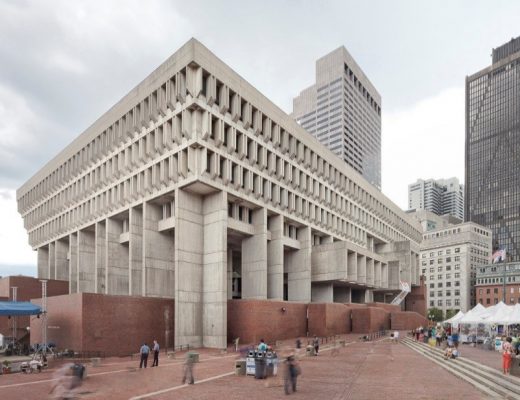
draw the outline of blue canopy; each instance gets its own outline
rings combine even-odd
[[[29,302],[0,301],[0,316],[19,316],[36,315],[42,312],[40,307]]]

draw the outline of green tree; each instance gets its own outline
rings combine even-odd
[[[444,320],[443,316],[443,312],[442,310],[435,307],[428,309],[427,317],[430,319],[431,319],[436,322],[440,322]]]
[[[457,314],[457,310],[451,309],[447,310],[446,311],[445,319],[449,319]]]

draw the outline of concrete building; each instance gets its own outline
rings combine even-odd
[[[17,200],[32,247],[38,251],[38,277],[68,280],[70,293],[140,296],[174,299],[174,336],[175,344],[224,348],[227,342],[228,303],[235,299],[263,301],[270,307],[276,301],[297,303],[322,302],[359,303],[393,299],[402,280],[419,286],[419,244],[422,238],[420,225],[324,146],[197,41],[193,38],[55,157],[17,191]]]
[[[426,277],[428,306],[442,309],[444,313],[448,310],[460,310],[464,312],[472,308],[475,304],[475,288],[477,268],[490,262],[492,248],[492,235],[490,230],[473,223],[464,223],[424,233],[421,248],[421,273]]]
[[[377,188],[381,189],[381,96],[369,80],[345,47],[342,46],[316,61],[316,83],[310,87],[303,90],[293,101],[293,111],[292,115],[298,123]]]
[[[520,302],[520,263],[499,263],[482,266],[477,268],[476,285],[476,298],[478,302],[487,307],[496,304],[501,301],[507,304],[512,305]],[[504,294],[504,278],[505,280],[505,297]]]
[[[448,227],[462,223],[463,221],[449,214],[443,215],[438,215],[430,211],[424,210],[407,210],[406,213],[417,220],[418,220],[421,225],[424,233],[426,232]]]
[[[518,208],[520,201],[520,154],[517,150],[520,146],[520,126],[517,122],[520,118],[520,37],[492,50],[492,65],[466,78],[466,139],[465,143],[466,199],[465,220],[474,222],[492,229],[495,247],[507,247],[508,261],[520,262],[520,214]]]
[[[457,178],[451,178],[449,179],[441,179],[437,180],[431,179],[426,180],[418,179],[415,183],[408,185],[408,204],[409,210],[424,210],[429,211],[438,215],[450,215],[463,221],[464,217],[464,185],[460,184]]]

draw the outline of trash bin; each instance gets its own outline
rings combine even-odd
[[[246,360],[244,359],[239,359],[241,360],[236,360],[235,365],[235,372],[237,376],[245,376],[246,374]]]
[[[269,377],[275,376],[277,373],[277,369],[278,359],[276,353],[272,352],[267,352],[266,355],[266,376]]]
[[[246,375],[255,375],[255,352],[253,351],[249,351],[246,360]]]
[[[266,359],[262,353],[258,353],[256,358],[255,359],[255,379],[265,379],[266,377]]]

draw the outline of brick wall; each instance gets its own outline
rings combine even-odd
[[[36,278],[24,276],[8,276],[0,279],[0,297],[8,301],[11,297],[11,287],[17,287],[17,301],[30,301],[31,299],[41,297],[41,282]],[[54,296],[68,293],[69,286],[67,281],[49,280],[47,284],[47,288],[48,296]],[[30,326],[30,316],[18,316],[17,319],[17,337],[20,338],[27,334],[26,328]],[[0,334],[8,336],[12,336],[12,330],[10,327],[12,322],[5,317],[0,317]]]
[[[228,300],[227,309],[227,319],[228,341],[230,342],[237,337],[240,337],[240,343],[257,343],[263,338],[266,342],[271,343],[279,340],[297,337],[306,335],[306,314],[307,304],[266,300]],[[285,312],[281,310],[285,307]]]
[[[414,312],[396,312],[391,314],[391,330],[411,330],[416,328],[420,326],[427,326],[428,322],[426,318],[419,314]]]
[[[169,334],[170,348],[173,344],[174,301],[172,299],[148,298],[133,296],[114,296],[86,293],[78,293],[69,295],[48,298],[48,341],[55,342],[60,349],[68,348],[78,351],[99,351],[104,352],[108,355],[126,355],[138,352],[139,348],[144,341],[150,343],[156,338],[164,349],[166,341],[166,331],[169,326]],[[32,318],[31,323],[31,343],[41,343],[41,319]],[[37,299],[35,303],[40,304],[41,300]]]
[[[378,331],[382,329],[390,329],[390,312],[381,308],[375,307],[367,307],[363,308],[352,308],[352,333],[369,333]]]
[[[388,303],[374,302],[372,303],[367,303],[367,306],[380,308],[385,310],[389,312],[397,312],[402,311],[400,306],[398,305],[393,305]]]
[[[405,299],[405,310],[408,311],[415,312],[425,317],[426,317],[427,313],[426,287],[423,275],[421,277],[419,286],[412,287],[411,293],[409,293]]]

